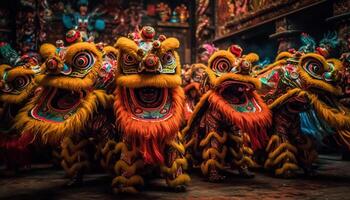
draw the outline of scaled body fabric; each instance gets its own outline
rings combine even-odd
[[[314,53],[304,53],[296,52],[292,54],[288,52],[282,52],[277,57],[275,62],[259,72],[258,76],[262,82],[263,87],[259,92],[262,96],[273,112],[273,126],[270,133],[270,140],[266,148],[268,155],[267,159],[265,163],[265,168],[273,169],[276,175],[282,177],[290,177],[295,175],[295,171],[300,167],[308,174],[313,174],[312,163],[316,160],[317,156],[315,145],[315,141],[322,142],[322,139],[328,135],[333,134],[338,139],[340,144],[349,147],[349,128],[350,122],[349,111],[337,101],[335,97],[341,95],[342,91],[338,85],[339,79],[339,72],[342,71],[342,63],[336,59],[326,59],[321,55]]]
[[[186,145],[187,156],[192,162],[194,166],[199,165],[203,174],[207,177],[209,181],[219,181],[224,178],[223,172],[228,168],[238,169],[241,175],[247,177],[253,177],[248,168],[254,165],[252,158],[253,150],[263,147],[267,140],[266,129],[271,123],[271,115],[267,106],[255,90],[260,87],[260,81],[250,76],[252,62],[258,61],[258,55],[251,53],[241,57],[241,48],[236,45],[232,45],[227,51],[221,50],[213,54],[209,60],[208,67],[206,70],[207,77],[202,84],[202,89],[206,91],[196,106],[193,114],[183,132]]]
[[[187,162],[184,156],[184,148],[180,140],[179,130],[184,120],[184,93],[181,87],[180,62],[176,49],[180,46],[178,40],[174,38],[167,38],[162,34],[155,40],[155,31],[152,27],[146,26],[139,32],[129,34],[129,38],[119,38],[115,45],[119,52],[116,80],[117,88],[114,93],[115,97],[114,105],[118,135],[115,139],[121,142],[110,141],[106,144],[104,152],[109,151],[106,165],[113,165],[113,172],[115,176],[112,182],[113,189],[117,192],[137,192],[144,183],[144,176],[156,173],[160,170],[166,180],[168,186],[182,191],[190,180],[189,176],[184,171],[187,167]]]
[[[72,180],[69,184],[81,183],[83,175],[92,165],[91,161],[94,160],[96,141],[103,139],[108,132],[105,130],[108,125],[108,119],[103,115],[103,111],[109,107],[107,106],[112,104],[113,95],[108,95],[104,90],[96,87],[99,71],[102,66],[102,54],[97,49],[93,43],[81,42],[77,41],[69,46],[57,48],[54,45],[48,44],[41,45],[40,52],[46,60],[42,65],[42,74],[38,75],[35,80],[40,87],[40,92],[30,100],[16,117],[16,122],[15,127],[24,133],[29,132],[35,134],[35,138],[42,143],[49,144],[56,148],[61,145],[61,155],[62,159],[61,164],[67,174]]]

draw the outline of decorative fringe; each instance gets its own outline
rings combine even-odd
[[[91,71],[90,73],[83,78],[82,79],[78,78],[74,78],[66,76],[54,76],[50,75],[40,74],[36,76],[35,81],[38,85],[46,87],[55,87],[63,89],[78,91],[81,90],[86,90],[92,88],[94,84],[98,74],[97,75],[97,70],[98,70],[96,66],[100,66],[101,61],[96,61],[95,65]]]
[[[350,128],[350,111],[346,108],[341,106],[340,108],[343,110],[333,108],[320,101],[317,96],[309,93],[307,93],[308,96],[318,116],[319,116],[332,127],[338,130],[344,129],[349,130]],[[336,105],[339,106],[341,105]]]
[[[163,121],[155,122],[151,122],[136,120],[132,118],[131,113],[127,110],[123,101],[122,94],[122,87],[117,87],[115,94],[115,100],[114,105],[116,117],[116,125],[120,128],[123,133],[123,137],[128,141],[135,147],[140,144],[139,149],[142,153],[145,162],[150,164],[155,163],[163,163],[164,160],[162,150],[167,142],[173,139],[176,135],[182,123],[183,117],[183,109],[184,95],[183,91],[181,87],[179,87],[172,89],[172,104],[173,116]]]
[[[334,86],[325,82],[326,81],[322,81],[311,78],[309,74],[300,67],[299,68],[298,66],[297,71],[302,79],[306,81],[309,87],[314,87],[317,89],[321,89],[334,95],[338,96],[342,95],[342,89],[338,86]]]

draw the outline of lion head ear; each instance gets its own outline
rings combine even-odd
[[[44,44],[40,46],[40,50],[39,51],[41,56],[45,59],[52,55],[54,55],[56,51],[56,47],[53,45],[48,43],[44,43]]]

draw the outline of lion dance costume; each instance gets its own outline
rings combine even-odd
[[[112,166],[115,177],[112,182],[112,186],[116,192],[137,192],[140,186],[144,185],[143,175],[149,174],[155,167],[159,167],[166,180],[167,185],[177,190],[183,190],[190,179],[184,171],[187,167],[187,162],[184,156],[185,151],[181,141],[180,128],[183,122],[184,106],[184,93],[181,87],[181,76],[180,61],[176,50],[179,46],[178,40],[174,38],[167,38],[162,34],[155,40],[155,30],[151,27],[147,26],[142,28],[140,32],[129,34],[129,38],[122,37],[118,39],[115,45],[119,52],[116,80],[117,84],[114,105],[118,135],[107,143],[103,151],[106,156],[107,165]]]
[[[349,146],[349,128],[350,122],[349,111],[340,104],[334,97],[341,95],[342,91],[338,85],[339,77],[339,72],[342,71],[342,65],[340,61],[336,59],[326,59],[322,56],[316,53],[282,52],[277,57],[275,62],[259,72],[258,76],[261,80],[263,86],[260,92],[269,107],[273,112],[273,118],[274,122],[273,127],[270,133],[270,140],[266,148],[268,155],[267,159],[265,163],[265,168],[274,170],[275,175],[282,177],[291,177],[295,175],[295,170],[301,167],[307,174],[313,175],[312,164],[318,156],[315,147],[315,139],[322,138],[327,134],[332,133],[338,138],[340,143]],[[304,127],[303,131],[310,132],[303,135],[301,127]]]
[[[30,164],[30,152],[27,146],[33,141],[33,134],[27,132],[27,133],[21,135],[13,126],[15,121],[14,119],[20,109],[21,109],[34,93],[36,86],[33,80],[35,75],[39,72],[38,59],[34,57],[25,56],[19,57],[15,51],[7,44],[2,44],[0,52],[5,58],[9,64],[0,65],[0,136],[0,147],[3,158],[4,157],[7,169],[12,170],[17,170],[22,166]]]
[[[188,121],[194,110],[195,106],[199,101],[202,94],[200,85],[203,80],[206,67],[206,66],[200,63],[197,63],[192,65],[190,69],[186,72],[185,76],[188,77],[189,82],[184,85],[183,86],[186,98],[185,103],[185,117],[186,121]]]
[[[108,95],[104,90],[96,87],[99,72],[102,67],[102,54],[93,43],[82,42],[79,38],[79,32],[73,30],[67,33],[67,40],[76,37],[68,47],[63,47],[57,48],[53,45],[49,44],[42,45],[40,49],[40,53],[46,60],[42,65],[42,74],[38,75],[35,80],[40,87],[40,91],[21,111],[15,119],[16,122],[15,127],[24,133],[29,132],[33,133],[38,141],[57,147],[61,144],[61,164],[66,172],[67,176],[72,178],[72,181],[67,184],[81,183],[84,174],[91,166],[95,155],[96,143],[99,139],[103,139],[108,132],[109,123],[107,118],[102,114],[108,105],[112,105],[113,99],[112,95]]]
[[[238,169],[241,175],[245,177],[251,177],[254,175],[247,169],[255,164],[252,158],[253,150],[262,148],[267,141],[266,129],[271,123],[271,114],[267,106],[256,92],[255,89],[260,87],[260,80],[250,77],[250,72],[252,67],[252,63],[258,60],[258,55],[251,53],[241,57],[242,49],[236,45],[232,45],[227,51],[223,50],[218,51],[210,57],[206,71],[207,77],[203,79],[202,88],[206,93],[201,97],[187,126],[183,131],[184,137],[186,141],[186,147],[188,158],[192,161],[194,166],[199,164],[203,174],[207,177],[209,181],[218,181],[224,178],[223,173],[226,168],[230,167]]]

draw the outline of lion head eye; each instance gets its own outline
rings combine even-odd
[[[23,90],[31,81],[31,77],[29,76],[20,76],[16,77],[13,81],[13,83],[12,83],[14,88],[18,90]]]
[[[311,60],[306,63],[305,62],[304,68],[311,76],[318,79],[322,79],[322,75],[324,71],[324,69],[322,65],[323,64],[315,60]]]
[[[73,58],[73,63],[74,67],[78,68],[83,70],[88,69],[92,67],[95,61],[94,57],[90,52],[86,52],[84,51],[76,54]]]
[[[122,67],[123,73],[128,74],[134,74],[138,73],[139,61],[133,56],[128,54],[124,54],[122,57]]]
[[[138,62],[137,61],[133,56],[126,54],[125,54],[123,58],[123,60],[124,64],[128,66],[133,65],[134,65]]]
[[[217,75],[222,75],[222,74],[230,72],[232,69],[232,67],[230,62],[227,58],[221,57],[217,57],[212,63],[210,67]]]
[[[170,65],[174,63],[175,62],[175,58],[173,54],[171,52],[167,52],[167,53],[163,55],[162,59],[162,63],[165,65]]]

